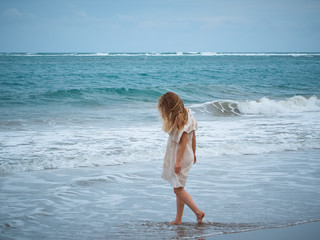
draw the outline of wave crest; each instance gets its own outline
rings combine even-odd
[[[207,102],[202,104],[192,105],[191,107],[194,111],[203,113],[207,113],[211,115],[224,117],[226,116],[249,115],[261,115],[282,114],[295,113],[320,111],[320,100],[315,96],[307,97],[299,96],[295,96],[290,98],[282,100],[274,100],[264,97],[259,100],[234,101],[232,100],[220,100],[211,102]]]

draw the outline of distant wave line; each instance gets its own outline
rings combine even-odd
[[[96,52],[88,53],[82,52],[51,53],[49,51],[48,53],[42,52],[36,53],[38,52],[32,53],[24,52],[18,53],[20,52],[1,52],[0,56],[14,56],[18,57],[19,56],[23,57],[27,56],[34,57],[42,56],[49,57],[76,57],[74,56],[81,57],[107,57],[120,56],[124,57],[135,56],[143,56],[147,57],[152,56],[208,56],[252,56],[264,57],[263,56],[267,57],[271,56],[294,57],[307,57],[320,56],[320,52],[159,52],[161,53],[155,52]]]

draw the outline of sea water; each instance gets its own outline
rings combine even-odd
[[[1,53],[0,61],[0,237],[17,239],[99,239],[114,238],[137,239],[196,238],[220,234],[320,220],[320,94],[320,53],[93,53]],[[175,216],[175,197],[168,183],[160,178],[167,137],[162,131],[157,110],[157,99],[168,90],[178,94],[197,119],[199,127],[197,134],[197,164],[192,168],[186,188],[206,215],[206,223],[202,225],[195,224],[195,218],[190,210],[186,208],[184,216],[184,225],[178,227],[168,224]]]

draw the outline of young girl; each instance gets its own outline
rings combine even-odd
[[[166,153],[164,161],[162,177],[169,182],[174,189],[176,196],[176,202],[177,208],[176,219],[170,224],[182,224],[182,217],[185,203],[187,204],[196,215],[198,223],[202,223],[202,220],[205,214],[204,212],[200,211],[189,194],[184,189],[190,168],[196,161],[196,139],[195,130],[197,130],[197,122],[189,110],[185,108],[183,103],[179,96],[172,92],[167,92],[166,94],[162,95],[158,101],[158,109],[161,114],[163,121],[163,130],[169,134]]]

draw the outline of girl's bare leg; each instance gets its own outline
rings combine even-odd
[[[202,223],[202,220],[205,215],[205,213],[203,212],[197,207],[192,198],[184,189],[184,187],[179,187],[181,188],[174,188],[174,191],[177,196],[178,197],[179,197],[181,201],[182,201],[189,206],[190,209],[194,212],[197,217],[197,219],[198,223]],[[177,217],[178,215],[178,210],[177,212]]]
[[[185,204],[181,198],[177,195],[176,194],[176,198],[177,212],[175,221],[172,221],[171,224],[178,225],[182,224],[182,217],[184,209],[184,206]]]

